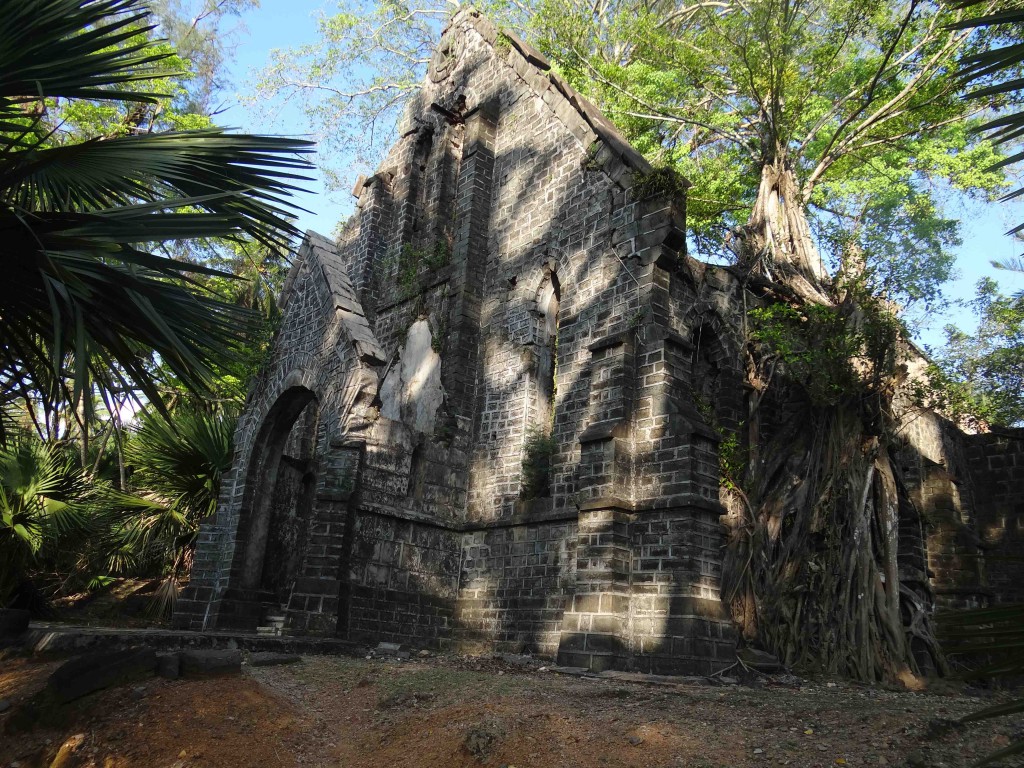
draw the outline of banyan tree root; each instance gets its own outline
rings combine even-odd
[[[807,405],[805,418],[794,418],[763,453],[763,469],[742,501],[731,505],[734,523],[727,551],[722,587],[746,640],[756,641],[788,664],[867,681],[906,681],[910,676],[945,668],[940,650],[931,632],[928,597],[901,586],[898,559],[898,530],[901,505],[911,504],[890,457],[885,436],[870,433],[856,403],[822,408]]]

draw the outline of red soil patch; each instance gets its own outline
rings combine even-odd
[[[904,764],[910,755],[933,768],[960,766],[1006,742],[1020,722],[987,723],[945,731],[937,726],[985,703],[962,695],[909,694],[846,684],[808,683],[798,688],[673,686],[659,687],[612,681],[581,679],[514,667],[501,662],[459,658],[395,661],[310,657],[299,665],[249,669],[240,677],[197,681],[152,679],[141,685],[93,693],[30,727],[11,730],[11,724],[27,696],[40,688],[56,663],[17,659],[0,662],[0,695],[15,702],[11,711],[0,716],[0,766],[48,767],[62,744],[77,733],[85,736],[72,764],[78,768],[225,768],[237,766],[330,766],[334,768],[420,768],[568,766],[681,766],[703,768],[788,765],[800,768]]]

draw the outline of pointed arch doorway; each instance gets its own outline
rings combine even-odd
[[[241,537],[235,552],[234,569],[236,589],[250,600],[262,604],[262,613],[279,610],[285,606],[300,571],[315,504],[318,471],[317,444],[319,401],[312,391],[302,386],[292,386],[281,394],[267,413],[257,435],[248,466],[242,504]],[[250,617],[258,623],[262,616],[250,611]]]

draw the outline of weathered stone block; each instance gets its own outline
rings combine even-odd
[[[239,674],[241,670],[242,655],[240,650],[188,650],[180,652],[180,671],[182,677],[193,678],[218,677]]]
[[[65,703],[99,690],[132,682],[152,676],[157,669],[157,657],[153,649],[136,648],[124,650],[95,652],[74,658],[66,662],[53,672],[47,682],[46,691],[49,697],[57,703]]]
[[[180,675],[180,657],[177,652],[157,653],[157,664],[156,671],[158,676],[167,679],[177,679]]]

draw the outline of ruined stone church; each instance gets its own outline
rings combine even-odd
[[[176,608],[177,628],[254,630],[275,621],[291,632],[399,642],[425,648],[490,647],[548,655],[569,666],[704,674],[732,662],[736,637],[720,591],[724,537],[719,490],[719,443],[746,419],[751,395],[741,370],[743,290],[734,272],[687,256],[684,184],[652,184],[652,168],[598,111],[553,72],[542,54],[468,10],[450,22],[429,65],[428,77],[399,127],[400,138],[375,174],[356,183],[357,209],[336,242],[309,232],[298,252],[280,299],[282,319],[270,362],[255,383],[236,432],[234,465],[225,477],[218,512],[202,525],[190,584]],[[915,482],[916,514],[900,520],[901,577],[919,582],[939,600],[970,604],[1020,588],[1019,574],[988,571],[966,553],[1016,546],[1024,487],[1024,455],[1019,434],[966,437],[932,414],[907,425],[905,468]],[[773,430],[769,408],[758,429]]]

